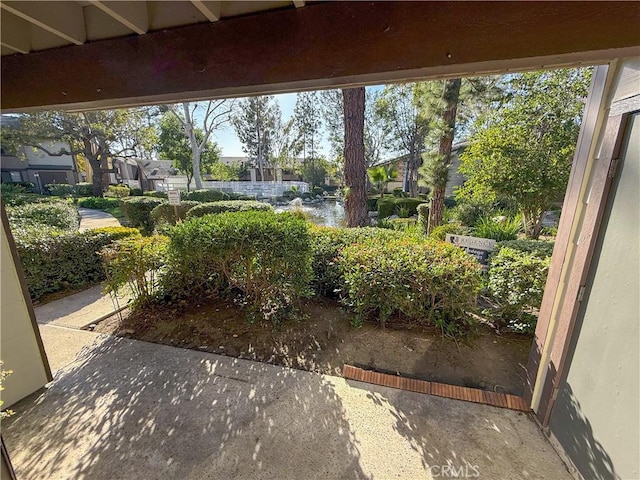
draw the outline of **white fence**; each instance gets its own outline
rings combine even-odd
[[[253,195],[257,197],[271,197],[282,196],[284,192],[290,191],[292,186],[302,193],[309,191],[309,186],[306,182],[288,181],[275,182],[227,181],[203,181],[203,189],[218,190],[227,193],[236,193],[246,195]],[[164,191],[171,189],[176,189],[186,191],[187,187],[187,181],[186,176],[168,176],[163,183],[155,188]],[[192,180],[190,187],[191,190],[195,189],[195,185]]]

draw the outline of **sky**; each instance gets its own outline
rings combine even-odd
[[[223,156],[246,156],[246,154],[242,149],[242,144],[236,136],[233,126],[229,125],[223,129],[215,132],[214,139],[220,148]],[[293,116],[296,100],[296,93],[273,95],[278,102],[282,113],[283,123],[287,121]],[[330,150],[330,146],[325,134],[321,144],[322,154],[328,154]]]
[[[246,154],[242,149],[242,144],[236,136],[233,126],[229,125],[222,129],[214,132],[214,139],[222,151],[221,156],[227,156],[231,157],[238,156],[246,156]],[[293,116],[296,100],[296,93],[290,93],[286,94],[274,95],[274,98],[278,101],[282,115],[283,123],[287,121]],[[329,155],[331,147],[323,127],[323,136],[321,144],[321,155]],[[383,86],[367,87],[367,88],[380,89]]]

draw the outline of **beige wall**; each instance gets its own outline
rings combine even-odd
[[[5,390],[0,393],[4,402],[3,408],[7,408],[19,400],[43,387],[49,380],[48,366],[42,356],[39,346],[39,333],[34,329],[27,304],[31,300],[25,299],[16,268],[12,256],[4,221],[3,220],[0,243],[0,358],[4,363],[4,370],[13,370],[13,374],[7,377],[4,384]]]

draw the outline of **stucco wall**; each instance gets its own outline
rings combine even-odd
[[[4,402],[3,408],[7,408],[19,400],[41,388],[49,381],[47,367],[41,353],[29,312],[27,304],[28,299],[25,299],[9,244],[3,220],[0,243],[0,359],[4,361],[3,369],[8,370],[13,370],[13,374],[7,377],[4,384],[5,390],[0,393]]]
[[[640,354],[640,258],[639,249],[640,227],[640,197],[638,189],[640,182],[640,115],[636,114],[630,121],[629,133],[620,156],[620,161],[603,220],[567,361],[569,366],[566,378],[561,387],[552,411],[550,425],[551,432],[584,478],[619,479],[640,478],[639,455],[640,439]],[[640,95],[640,71],[638,60],[634,60],[624,65],[611,101]]]

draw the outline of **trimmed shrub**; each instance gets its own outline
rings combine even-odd
[[[120,207],[120,200],[116,198],[92,197],[78,199],[77,206],[84,208],[102,210],[108,210]]]
[[[16,228],[13,232],[31,298],[36,301],[45,294],[67,289],[73,289],[97,283],[106,277],[98,251],[115,240],[130,236],[140,236],[139,230],[120,227],[111,231],[106,229],[66,232],[50,227],[39,227]]]
[[[195,190],[188,193],[184,196],[185,199],[194,201],[203,202],[212,202],[224,200],[229,199],[229,195],[225,193],[218,190],[213,190],[204,189],[200,190]]]
[[[429,235],[429,238],[433,240],[444,241],[446,240],[446,234],[452,234],[463,235],[468,233],[466,229],[457,224],[443,224],[439,226],[434,228]]]
[[[139,188],[132,188],[130,191],[129,195],[132,196],[143,196],[143,191]]]
[[[166,192],[156,191],[151,191],[149,192],[145,192],[144,191],[143,196],[148,197],[166,199],[168,198],[168,194]]]
[[[133,227],[138,227],[142,229],[146,232],[151,232],[153,228],[153,223],[151,219],[151,211],[159,205],[165,203],[163,199],[144,197],[129,197],[122,199],[120,204],[123,213]]]
[[[84,182],[80,182],[75,185],[75,187],[76,195],[80,197],[86,197],[93,196],[93,185],[92,183]]]
[[[175,225],[178,220],[185,220],[188,211],[201,203],[195,201],[183,200],[180,206],[172,206],[167,203],[163,203],[155,207],[150,214],[152,222],[156,227],[163,224]],[[176,219],[176,208],[179,216]]]
[[[74,185],[66,184],[46,184],[45,188],[51,195],[55,196],[64,197],[68,197],[72,196],[76,193]]]
[[[79,225],[80,219],[77,209],[70,203],[63,201],[43,203],[32,203],[19,206],[11,207],[7,209],[8,218],[12,228],[30,225],[44,225],[63,230],[77,230]]]
[[[168,237],[155,235],[148,237],[131,237],[114,243],[102,249],[100,255],[105,265],[107,291],[117,294],[123,286],[128,286],[134,297],[134,301],[138,304],[149,303],[160,291],[160,285],[159,281],[160,273],[164,266],[168,241]]]
[[[503,222],[495,221],[490,218],[481,218],[473,229],[473,235],[477,237],[492,239],[498,241],[505,241],[516,240],[518,234],[522,228],[522,224],[521,219],[517,218],[513,219],[508,219]]]
[[[169,265],[166,286],[179,296],[197,294],[205,290],[219,290],[225,286],[240,293],[242,304],[246,305],[253,316],[276,324],[290,312],[300,297],[306,293],[310,276],[311,249],[307,223],[287,213],[247,211],[212,215],[193,219],[177,225],[170,230]]]
[[[377,197],[371,196],[367,198],[367,210],[370,211],[377,211],[378,209],[378,203],[379,197]]]
[[[125,185],[109,185],[107,190],[104,194],[105,197],[116,198],[122,198],[130,196],[130,188]]]
[[[421,227],[422,231],[425,235],[428,233],[429,221],[429,217],[430,207],[428,203],[423,203],[417,206],[418,219],[418,223]]]
[[[410,216],[417,214],[417,207],[425,201],[419,198],[408,198],[386,197],[378,199],[378,218],[386,218],[394,214],[399,214],[403,210]]]
[[[103,227],[92,229],[91,232],[95,235],[107,235],[111,241],[117,241],[122,239],[133,238],[141,237],[140,231],[135,228],[120,226],[111,226],[107,227]]]
[[[465,226],[473,227],[483,218],[493,216],[496,212],[492,204],[488,203],[467,202],[463,203],[459,203],[455,208],[454,213],[456,220]]]
[[[439,327],[445,335],[454,335],[466,332],[473,323],[467,312],[474,310],[481,281],[480,270],[477,262],[460,249],[442,242],[419,242],[409,238],[384,242],[376,241],[362,242],[345,247],[340,254],[339,261],[345,284],[343,303],[354,309],[356,323],[360,323],[375,315],[384,327],[391,315],[398,313],[411,321],[423,324],[430,323]]]
[[[356,228],[339,228],[312,226],[310,231],[312,240],[312,262],[313,278],[312,285],[315,292],[320,295],[332,297],[341,292],[344,286],[342,275],[338,262],[339,255],[343,248],[351,244],[370,240],[374,241],[383,242],[393,239],[403,238],[402,232],[372,227]]]
[[[314,196],[323,196],[324,194],[324,190],[322,187],[318,186],[314,186],[311,190],[311,194]]]
[[[524,253],[529,253],[539,258],[543,258],[551,257],[552,255],[555,243],[552,241],[548,241],[525,239],[520,240],[497,242],[491,256],[496,256],[502,248],[509,248]]]
[[[492,256],[489,272],[488,289],[498,306],[489,313],[493,317],[496,327],[510,327],[517,331],[534,332],[537,318],[532,311],[540,307],[550,263],[550,257],[542,257],[537,254],[520,251],[503,245],[498,252]]]
[[[216,214],[228,212],[235,212],[256,210],[259,211],[273,211],[273,207],[271,205],[253,200],[231,200],[227,201],[223,201],[202,203],[193,207],[187,212],[186,217],[188,219],[200,217],[210,214]]]

